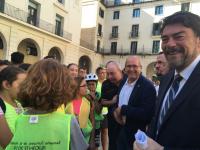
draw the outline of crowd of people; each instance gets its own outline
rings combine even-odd
[[[198,120],[200,107],[200,77],[200,17],[189,12],[178,12],[165,18],[162,22],[161,35],[163,52],[159,53],[155,64],[156,74],[156,78],[148,79],[142,74],[142,63],[139,56],[131,56],[127,57],[123,71],[118,63],[114,61],[110,61],[106,63],[105,67],[97,67],[95,73],[91,73],[84,68],[80,67],[75,63],[68,64],[67,66],[48,56],[32,65],[23,63],[24,55],[19,52],[14,52],[11,56],[11,62],[4,60],[0,60],[0,149],[15,150],[98,150],[100,146],[103,150],[184,150],[195,150],[200,149],[200,141],[198,137],[200,133],[200,121]],[[147,137],[146,146],[142,148],[135,140],[135,133],[139,130],[145,131]]]
[[[58,61],[48,56],[32,65],[23,63],[24,55],[18,51],[11,54],[11,62],[4,60],[0,60],[0,120],[1,124],[0,131],[0,149],[70,149],[75,150],[98,149],[98,148],[102,142],[102,149],[107,149],[108,145],[107,136],[107,121],[105,117],[107,113],[105,107],[103,112],[103,107],[101,104],[101,87],[102,83],[106,78],[106,70],[102,67],[98,67],[95,74],[91,73],[87,75],[85,68],[79,68],[77,64],[72,63],[67,66],[59,63]]]

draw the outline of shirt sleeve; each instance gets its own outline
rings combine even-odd
[[[0,116],[2,116],[4,114],[0,106]]]
[[[87,144],[81,131],[78,123],[75,117],[72,117],[71,121],[71,125],[70,130],[71,128],[70,136],[71,136],[70,140],[70,144],[71,150],[87,150],[87,149],[89,145]]]

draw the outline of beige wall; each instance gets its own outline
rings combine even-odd
[[[96,32],[96,28],[94,27],[92,28],[82,28],[81,33],[81,39],[80,44],[84,47],[89,48],[87,49],[92,49],[92,50],[94,49],[96,45],[95,46]]]
[[[57,14],[63,17],[64,21],[63,28],[63,30],[68,32],[72,34],[72,41],[76,43],[77,44],[79,44],[80,38],[80,33],[81,29],[80,27],[81,15],[80,0],[65,0],[64,4],[59,3],[57,0],[45,0],[47,1],[41,0],[34,0],[35,2],[39,4],[40,8],[39,10],[40,24],[43,28],[45,28],[49,30],[53,30],[54,32],[54,28],[50,27],[52,26],[47,24],[49,23],[55,26],[55,24],[56,14]],[[28,12],[28,8],[29,0],[20,0],[20,4],[18,0],[6,0],[4,1],[13,7],[13,6],[22,10],[26,13]],[[26,18],[25,16],[25,20],[26,22]]]
[[[67,32],[68,30],[71,34],[72,32],[72,40],[74,43],[79,45],[80,41],[81,24],[81,5],[80,1],[82,0],[69,0],[70,1],[69,10],[68,24],[69,24]],[[65,0],[65,2],[68,1],[68,0]]]
[[[11,5],[16,8],[20,8],[22,10],[27,12],[28,10],[28,6],[27,8],[28,2],[28,0],[20,0],[20,4],[19,1],[15,0],[5,0],[5,2]]]
[[[55,47],[59,50],[61,57],[61,62],[65,64],[73,63],[77,63],[78,65],[79,58],[84,55],[88,55],[91,56],[91,70],[95,70],[98,65],[94,60],[94,56],[98,62],[102,62],[101,55],[97,54],[93,51],[80,47],[79,45],[74,42],[72,42],[68,41],[63,38],[50,33],[40,29],[36,27],[34,27],[26,23],[19,21],[0,13],[0,34],[1,38],[5,39],[7,45],[4,49],[4,51],[7,55],[8,56],[2,58],[5,59],[9,59],[10,61],[10,57],[11,53],[18,50],[26,54],[26,49],[22,43],[21,42],[26,39],[30,40],[34,43],[37,48],[38,52],[38,57],[36,57],[28,55],[25,56],[25,62],[32,63],[43,58],[45,56],[47,56],[51,48]]]

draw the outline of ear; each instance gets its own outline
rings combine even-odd
[[[124,71],[127,72],[127,68],[125,64],[125,66]]]
[[[200,48],[200,37],[197,37],[197,46],[199,50]]]
[[[2,83],[2,87],[5,89],[9,89],[11,86],[8,81],[4,80]]]

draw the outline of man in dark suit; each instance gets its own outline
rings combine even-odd
[[[200,149],[200,80],[200,27],[200,17],[196,15],[189,12],[178,12],[174,14],[165,18],[163,21],[161,32],[162,44],[162,48],[167,59],[169,63],[175,70],[166,75],[163,79],[161,83],[158,98],[159,103],[156,112],[155,118],[153,119],[149,133],[150,138],[148,138],[148,147],[144,150],[172,150],[176,149],[181,150],[187,149],[188,150]],[[139,145],[135,143],[134,145],[134,149],[137,150],[139,149]]]
[[[120,132],[118,137],[117,146],[117,150],[132,150],[132,146],[134,139],[134,135],[137,131],[139,129],[145,131],[146,127],[150,122],[154,113],[154,109],[156,96],[156,92],[154,87],[152,83],[144,77],[141,73],[142,66],[141,65],[139,57],[135,56],[131,56],[127,58],[125,65],[125,70],[127,75],[123,80],[120,85],[120,91],[118,94],[119,99],[118,102],[117,107],[114,111],[113,113],[116,120],[121,126]]]

